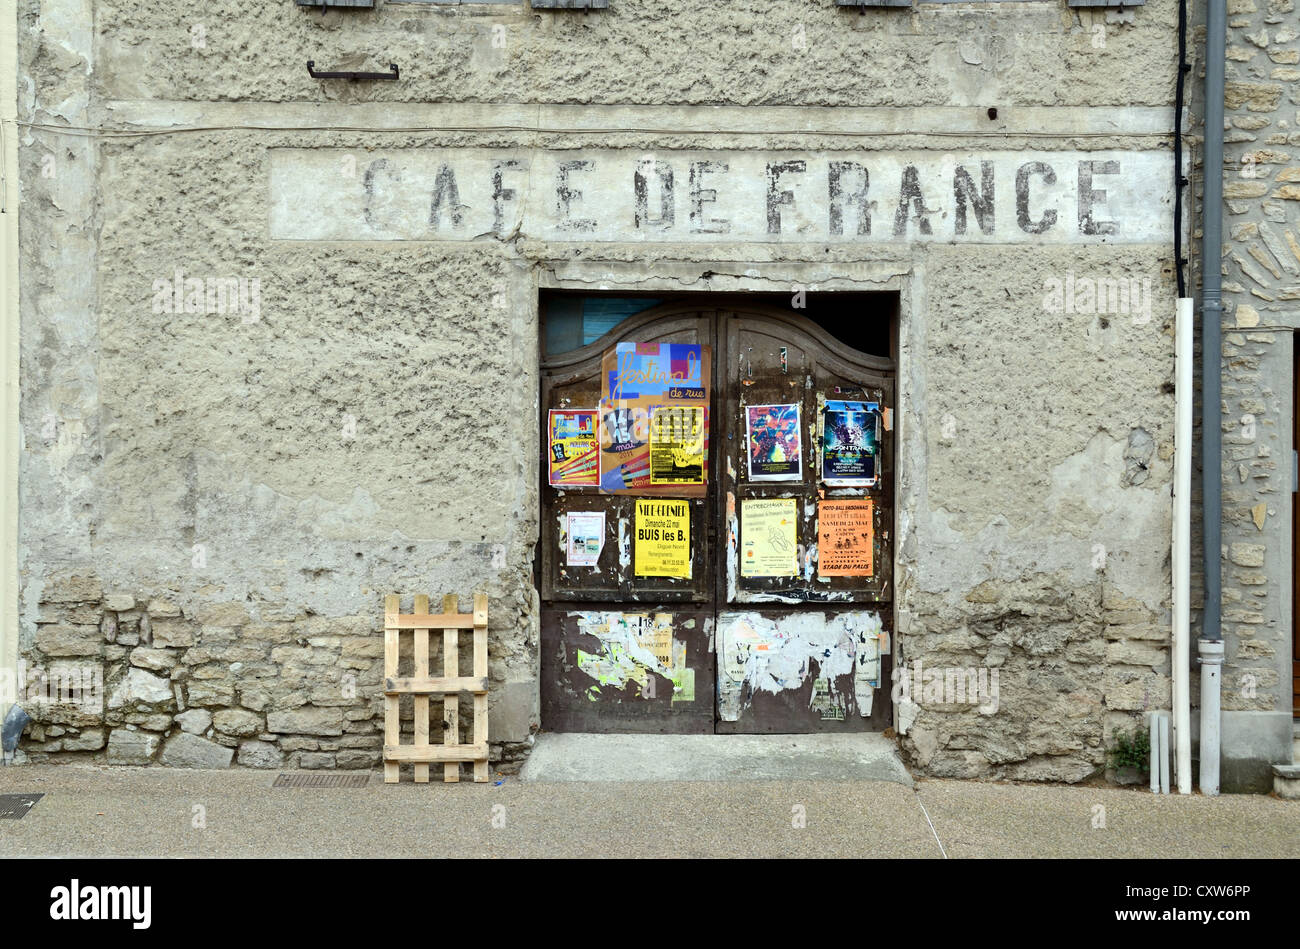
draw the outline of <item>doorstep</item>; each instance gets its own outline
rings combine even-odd
[[[1300,765],[1296,764],[1286,765],[1276,765],[1272,768],[1274,776],[1274,790],[1279,797],[1290,800],[1300,800]]]
[[[894,742],[878,733],[799,735],[661,735],[545,733],[539,735],[519,775],[523,782],[808,781],[887,781],[912,786],[913,782],[901,760]]]

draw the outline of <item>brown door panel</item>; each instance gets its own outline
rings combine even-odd
[[[859,662],[857,652],[867,629],[892,631],[892,609],[867,607],[856,611],[812,611],[804,609],[737,610],[720,613],[715,629],[718,694],[717,733],[791,733],[880,731],[892,725],[892,662],[888,650],[880,651],[876,685],[869,685],[861,673],[871,665]],[[751,634],[738,662],[736,656],[736,630],[739,623]],[[866,702],[870,702],[870,712],[861,714]]]
[[[893,439],[882,423],[878,481],[870,488],[824,487],[818,477],[818,395],[830,400],[877,402],[884,411],[893,409],[894,379],[870,359],[854,364],[846,355],[835,352],[835,341],[787,318],[743,316],[727,319],[726,344],[718,387],[725,415],[717,426],[735,434],[724,442],[728,457],[720,475],[720,523],[726,525],[725,563],[719,570],[719,600],[723,603],[882,603],[892,600]],[[785,497],[796,501],[799,576],[744,578],[740,567],[744,500]],[[822,498],[870,497],[873,502],[873,574],[869,577],[821,577],[818,573],[818,501]],[[746,413],[748,406],[793,403],[800,405],[802,477],[799,481],[750,481]]]
[[[714,729],[714,655],[712,647],[713,611],[662,605],[619,610],[612,604],[598,604],[586,609],[542,609],[541,716],[547,730],[565,732],[671,733],[712,733]]]

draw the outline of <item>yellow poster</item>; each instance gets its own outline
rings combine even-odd
[[[689,484],[704,484],[704,470],[705,408],[696,406],[661,406],[652,408],[649,443],[650,481],[652,485]]]
[[[769,577],[793,577],[798,575],[796,508],[796,499],[745,499],[741,503],[741,576],[746,578]]]
[[[691,574],[689,502],[684,500],[637,499],[635,511],[635,575],[689,578]]]

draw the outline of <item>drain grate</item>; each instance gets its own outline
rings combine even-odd
[[[370,776],[367,772],[346,774],[330,773],[280,773],[273,784],[273,788],[362,788],[368,785]]]
[[[44,795],[43,793],[19,794],[0,794],[0,819],[11,819],[18,820],[23,818]]]

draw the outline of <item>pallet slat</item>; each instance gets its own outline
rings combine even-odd
[[[426,628],[431,629],[472,629],[475,625],[473,615],[453,613],[427,614],[427,606],[424,614],[385,614],[385,628],[406,629]]]
[[[423,747],[412,745],[385,745],[384,752],[385,758],[396,761],[413,761],[442,762],[450,764],[473,760],[479,758],[485,760],[489,750],[486,745],[472,744],[459,744],[455,746],[431,745]]]
[[[400,742],[400,700],[397,695],[385,696],[385,743],[395,745]],[[385,642],[385,677],[396,676],[398,670],[399,648],[399,635],[396,629],[386,629],[384,634]],[[399,765],[395,762],[390,762],[386,757],[384,765],[384,783],[397,783],[399,779]],[[397,612],[400,608],[399,596],[391,595],[385,598],[385,612]]]
[[[441,693],[465,693],[472,694],[481,693],[486,694],[488,690],[488,677],[463,676],[454,677],[399,678],[385,679],[385,694],[408,694],[423,695],[426,699],[430,695]]]
[[[444,696],[443,705],[444,747],[453,747],[459,745],[459,693]],[[444,628],[444,677],[459,677],[458,628]],[[444,758],[444,782],[459,782],[459,759],[454,762]],[[454,593],[443,597],[443,613],[456,614],[458,610],[458,598]]]
[[[413,633],[413,678],[427,678],[429,674],[429,643],[430,632],[429,628],[414,628]],[[425,694],[416,694],[413,701],[414,727],[414,745],[418,747],[428,746],[429,740],[429,696]],[[417,762],[414,767],[414,783],[429,783],[429,767],[427,762]],[[414,612],[418,615],[428,614],[429,599],[427,595],[415,595],[414,600]]]

